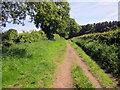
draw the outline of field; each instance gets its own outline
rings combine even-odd
[[[10,47],[9,49],[5,50],[5,48],[2,50],[4,50],[2,59],[3,77],[3,88],[8,87],[15,87],[32,88],[42,88],[49,87],[52,85],[52,81],[54,80],[53,74],[56,68],[57,64],[59,64],[62,60],[64,53],[66,49],[65,42],[66,42],[65,40],[57,41],[41,40],[37,42],[27,43],[22,43],[16,44]],[[56,58],[54,57],[58,57],[57,60],[55,60]]]

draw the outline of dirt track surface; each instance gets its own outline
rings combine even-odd
[[[97,80],[92,74],[89,70],[87,64],[86,66],[85,61],[84,63],[81,59],[76,53],[73,47],[71,47],[71,45],[67,43],[67,50],[63,61],[58,67],[55,73],[54,74],[54,75],[56,78],[55,82],[54,80],[53,88],[71,88],[73,87],[73,83],[71,75],[71,68],[72,62],[73,60],[77,62],[77,63],[82,69],[84,73],[89,79],[96,88],[101,88],[101,86]]]
[[[57,70],[54,75],[56,78],[56,79],[53,86],[55,87],[53,88],[72,88],[73,86],[71,85],[73,85],[72,81],[71,72],[71,66],[72,64],[73,56],[71,56],[69,50],[68,46],[67,45],[67,50],[65,54],[65,56],[63,62],[59,65]]]

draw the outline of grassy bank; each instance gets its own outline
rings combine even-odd
[[[111,88],[116,86],[116,84],[110,80],[110,79],[100,68],[87,54],[78,46],[74,43],[72,42],[70,42],[71,44],[75,49],[79,55],[85,62],[89,67],[89,69],[98,80],[100,83],[102,87],[106,87],[109,88],[107,87]]]
[[[29,43],[26,43],[16,44],[12,46],[8,49],[4,49],[2,60],[3,76],[3,88],[8,87],[14,87],[31,88],[41,88],[50,87],[52,84],[53,78],[54,80],[53,74],[55,70],[57,65],[56,66],[55,62],[60,62],[60,61],[64,54],[66,46],[65,47],[66,42],[65,40],[53,41],[46,40],[42,41],[41,39],[41,41]],[[60,54],[60,59],[59,57],[58,59],[60,60],[57,60],[54,62],[56,56],[58,56],[58,58]]]

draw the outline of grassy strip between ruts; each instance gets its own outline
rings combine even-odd
[[[79,55],[85,62],[89,67],[89,69],[96,78],[97,76],[98,81],[100,82],[101,86],[107,88],[111,88],[116,87],[116,83],[115,83],[103,72],[100,68],[88,55],[78,46],[74,43],[70,41],[70,43],[75,49]]]
[[[2,61],[3,75],[3,88],[8,88],[6,87],[14,88],[12,87],[23,88],[47,88],[51,86],[53,82],[54,78],[53,74],[54,74],[57,64],[54,63],[56,62],[60,63],[60,61],[64,55],[63,55],[66,49],[66,42],[65,40],[53,41],[45,40],[43,41],[41,40],[37,42],[28,43],[24,43],[18,44],[11,46],[7,52],[3,53]],[[56,56],[61,56],[56,61],[54,60]]]
[[[73,78],[74,88],[95,88],[89,80],[84,74],[84,73],[80,67],[78,66],[76,62],[73,62],[72,67],[72,76]]]

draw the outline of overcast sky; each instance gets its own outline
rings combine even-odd
[[[75,19],[78,24],[83,25],[90,23],[91,25],[91,23],[95,23],[107,21],[114,21],[118,20],[118,3],[116,2],[70,2],[70,6],[71,8],[70,13],[70,17]],[[40,29],[35,28],[34,24],[33,23],[29,23],[28,20],[25,21],[25,26],[20,25],[8,24],[6,25],[8,26],[3,29],[6,30],[7,30],[11,28],[18,30],[19,34],[20,32],[21,34],[22,30],[27,31],[34,30],[32,29],[38,30]],[[26,18],[28,19],[29,17]]]

